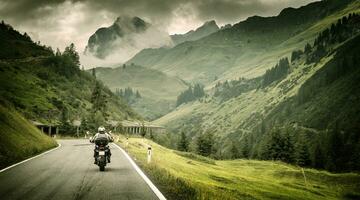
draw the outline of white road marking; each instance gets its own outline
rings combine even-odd
[[[58,145],[56,148],[51,149],[47,151],[37,155],[29,158],[20,162],[14,164],[10,166],[0,170],[0,174],[1,173],[16,166],[31,160],[46,154],[57,149],[61,147],[61,145],[59,142]]]
[[[152,190],[155,194],[160,200],[166,200],[166,198],[164,196],[152,182],[144,173],[132,159],[127,153],[125,150],[124,150],[118,145],[114,143],[113,143],[125,156],[129,161],[137,172],[144,180]]]

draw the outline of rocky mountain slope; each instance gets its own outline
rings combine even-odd
[[[87,56],[93,56],[101,60],[111,59],[114,63],[121,63],[130,57],[134,55],[144,48],[156,48],[171,45],[171,40],[169,35],[165,32],[160,30],[155,26],[138,17],[119,16],[111,26],[99,28],[88,40],[88,43],[85,49],[84,54]],[[147,39],[151,37],[151,40]]]
[[[204,24],[195,30],[192,30],[184,34],[177,34],[171,35],[171,38],[175,45],[188,41],[193,41],[198,40],[213,33],[218,31],[220,29],[214,20],[211,21],[205,22]]]

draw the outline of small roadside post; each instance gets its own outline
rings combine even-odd
[[[90,132],[88,131],[87,130],[84,136],[85,139],[87,139],[87,136],[90,136]]]
[[[151,162],[152,150],[151,146],[149,146],[147,152],[147,163],[149,164]]]
[[[129,144],[129,141],[127,136],[126,139],[126,140],[125,144],[126,150]]]
[[[301,168],[303,176],[304,177],[305,187],[307,187],[307,181],[304,170],[305,169]]]

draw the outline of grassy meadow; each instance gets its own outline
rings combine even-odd
[[[360,175],[355,173],[334,174],[329,172],[312,169],[304,169],[303,175],[302,168],[280,162],[249,160],[240,159],[236,160],[214,160],[194,154],[176,151],[161,146],[147,139],[137,138],[129,138],[127,143],[124,137],[120,135],[119,144],[126,149],[132,157],[149,176],[168,199],[328,199],[356,199],[360,198]],[[152,162],[147,165],[147,148],[150,144],[153,150]],[[305,173],[306,182],[304,178]]]
[[[53,139],[42,133],[27,120],[23,118],[20,114],[15,111],[0,105],[0,139],[1,143],[0,148],[0,169],[19,161],[20,161],[54,147],[58,144]]]

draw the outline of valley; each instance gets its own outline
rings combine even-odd
[[[105,199],[118,198],[177,199],[360,199],[360,55],[360,2],[356,0],[323,0],[296,7],[283,8],[275,15],[253,15],[229,24],[230,19],[213,14],[206,17],[195,2],[170,6],[174,2],[155,7],[146,4],[128,12],[116,12],[109,14],[103,6],[112,4],[96,5],[96,17],[74,27],[69,18],[69,30],[59,25],[59,37],[70,37],[72,31],[82,31],[88,27],[87,33],[73,39],[76,45],[71,42],[61,50],[41,43],[42,34],[28,33],[2,20],[0,26],[0,166],[0,184],[18,175],[46,177],[51,184],[60,183],[50,175],[61,166],[65,167],[59,171],[74,179],[58,179],[73,186],[71,190],[59,186],[58,199],[64,193],[71,199],[83,198],[98,199],[101,191],[110,189]],[[101,125],[113,136],[114,143],[110,145],[114,154],[105,175],[93,172],[92,144],[88,143],[90,137],[96,134]],[[57,188],[49,184],[46,191],[37,194],[39,187],[28,187],[31,183],[48,184],[44,178],[18,183],[15,178],[10,186],[0,185],[0,195],[23,197],[28,194],[30,199],[36,199],[36,195],[51,195]],[[84,11],[88,2],[65,2],[74,6],[85,20],[91,19]],[[172,10],[149,17],[147,13],[171,8]],[[37,155],[59,146],[52,153],[33,160]],[[96,189],[94,179],[108,184]],[[178,16],[196,10],[196,14],[183,18]],[[125,178],[116,184],[121,190],[110,186],[115,180]],[[22,189],[18,194],[12,191],[19,185]],[[77,176],[72,176],[72,168],[78,170]],[[150,8],[145,12],[134,12],[142,8]],[[65,157],[73,148],[75,153]],[[50,166],[45,171],[43,162]],[[158,17],[167,14],[168,19]],[[183,30],[179,34],[172,30]]]

